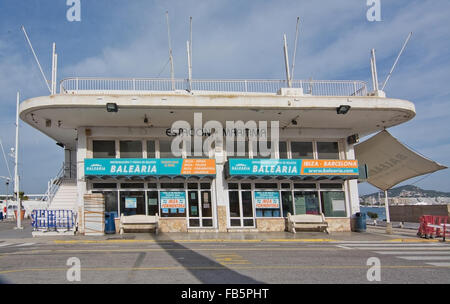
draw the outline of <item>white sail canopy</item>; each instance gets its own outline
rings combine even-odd
[[[355,146],[355,152],[356,158],[360,164],[366,164],[368,167],[368,182],[381,190],[386,190],[390,189],[399,183],[414,177],[448,168],[422,156],[411,150],[405,146],[395,138],[388,132],[384,130],[371,138]]]

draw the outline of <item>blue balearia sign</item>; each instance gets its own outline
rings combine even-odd
[[[299,175],[301,167],[302,161],[299,159],[229,159],[229,175],[278,175],[282,176],[289,175]]]
[[[180,159],[176,158],[162,159],[108,159],[85,159],[84,167],[85,175],[109,175],[114,176],[125,175],[129,176],[136,175],[144,176],[153,175],[215,175],[215,163],[213,159]]]
[[[275,176],[288,176],[311,175],[337,175],[358,176],[359,173],[357,160],[317,160],[295,159],[229,159],[229,175],[234,175]]]

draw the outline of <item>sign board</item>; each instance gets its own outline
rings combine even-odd
[[[255,208],[259,209],[262,208],[272,208],[272,209],[281,207],[280,206],[280,201],[279,192],[275,191],[256,191],[254,192],[255,200]]]
[[[134,176],[147,176],[151,175],[156,176],[167,175],[171,176],[176,175],[216,175],[215,159],[180,159],[176,158],[162,159],[140,159],[114,158],[110,159],[108,158],[102,159],[86,158],[84,164],[85,175],[90,176],[88,175]]]
[[[183,191],[161,191],[160,193],[161,207],[163,209],[169,209],[186,208],[186,199],[185,192]]]
[[[271,176],[300,176],[335,175],[348,175],[357,178],[359,173],[357,160],[314,160],[292,159],[229,159],[228,172],[230,176],[237,175]]]

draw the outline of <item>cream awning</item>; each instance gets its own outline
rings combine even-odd
[[[355,146],[355,155],[360,164],[367,164],[369,172],[367,182],[382,190],[386,190],[390,189],[399,183],[414,177],[448,168],[422,156],[411,150],[405,146],[385,130],[367,140]]]

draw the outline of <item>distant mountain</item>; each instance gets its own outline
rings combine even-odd
[[[432,190],[425,190],[413,185],[404,185],[406,186],[401,186],[388,190],[388,197],[404,197],[408,198],[421,197],[427,197],[431,198],[440,197],[450,197],[450,192],[444,192]],[[378,198],[378,192],[370,194],[360,196],[363,199],[371,197]],[[380,197],[384,197],[384,193],[382,193]]]

